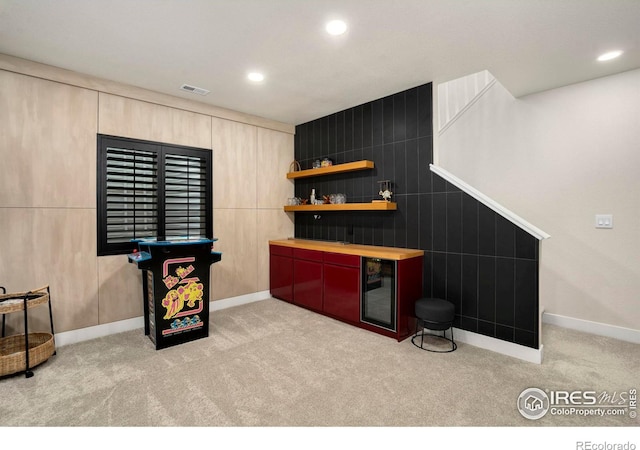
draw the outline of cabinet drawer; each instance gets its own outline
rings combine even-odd
[[[324,262],[327,263],[340,265],[354,267],[360,267],[360,256],[354,255],[349,255],[334,253],[330,253],[328,252],[324,254]]]
[[[270,253],[274,255],[289,256],[289,257],[293,256],[293,248],[291,247],[287,247],[276,245],[270,245]]]
[[[323,252],[319,251],[302,249],[295,248],[293,254],[294,258],[300,259],[323,262]]]

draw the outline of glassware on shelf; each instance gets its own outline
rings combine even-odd
[[[339,193],[335,194],[330,194],[329,196],[329,200],[330,204],[342,204],[346,203],[346,198],[345,194]]]
[[[333,165],[333,161],[330,158],[326,157],[322,159],[321,166],[322,167],[328,167]]]

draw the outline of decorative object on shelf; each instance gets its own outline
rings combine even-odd
[[[322,159],[321,166],[322,167],[328,167],[333,165],[333,161],[330,158],[326,157]]]
[[[391,181],[389,180],[384,180],[380,181],[377,182],[380,186],[380,188],[379,195],[382,196],[383,200],[389,202],[393,193],[392,193],[390,189],[391,185]]]
[[[295,160],[291,162],[289,168],[289,173],[301,171],[301,166],[299,162]]]
[[[375,166],[373,161],[363,160],[339,164],[333,164],[330,166],[322,167],[322,162],[320,168],[316,168],[287,173],[286,177],[289,179],[294,179],[321,176],[338,173],[351,172],[356,171],[373,169]]]
[[[301,203],[301,205],[307,205],[309,200],[307,199],[300,199]]]
[[[313,169],[317,169],[322,167],[320,159],[315,159],[312,166]]]
[[[337,193],[339,194],[330,194],[329,196],[330,204],[342,204],[346,203],[346,198],[345,194]]]
[[[301,201],[301,199],[297,197],[293,197],[295,198],[288,198],[287,203],[288,206],[293,206],[302,204]]]
[[[316,203],[315,189],[312,189],[310,197],[310,204],[315,205]]]

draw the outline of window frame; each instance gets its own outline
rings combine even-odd
[[[166,239],[165,206],[166,201],[165,186],[165,175],[166,155],[174,155],[200,158],[204,161],[205,171],[205,224],[205,238],[213,239],[212,162],[212,153],[211,149],[182,146],[152,141],[128,138],[102,134],[97,134],[97,256],[125,254],[131,252],[136,246],[130,242],[108,243],[107,237],[107,147],[114,147],[131,150],[137,150],[155,153],[157,162],[156,203],[157,218],[156,225],[157,234],[156,238],[161,241]]]

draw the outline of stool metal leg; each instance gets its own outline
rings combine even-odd
[[[25,360],[26,364],[25,369],[25,378],[33,377],[33,372],[30,368],[29,353],[29,341],[28,336],[29,338],[28,325],[28,309],[27,304],[28,298],[31,292],[27,292],[24,297],[24,319],[25,341]]]
[[[451,350],[436,350],[424,347],[424,340],[425,330],[424,326],[426,321],[419,319],[422,326],[422,330],[420,334],[421,341],[419,345],[415,341],[418,336],[418,322],[416,322],[416,331],[414,335],[411,340],[413,345],[419,348],[430,352],[439,353],[447,353],[455,351],[457,349],[457,345],[454,340],[453,331],[453,327],[452,325],[447,329],[451,329],[451,338],[446,338],[446,329],[442,331],[442,336],[435,334],[428,334],[434,338],[441,339],[451,342]]]
[[[5,337],[5,314],[3,314],[2,317],[2,332],[1,337]],[[0,290],[2,290],[2,294],[6,294],[6,290],[4,287],[0,286]]]
[[[453,350],[452,351],[456,349],[457,348],[457,344],[455,344],[453,332],[453,327],[451,327],[451,338],[452,346]]]

